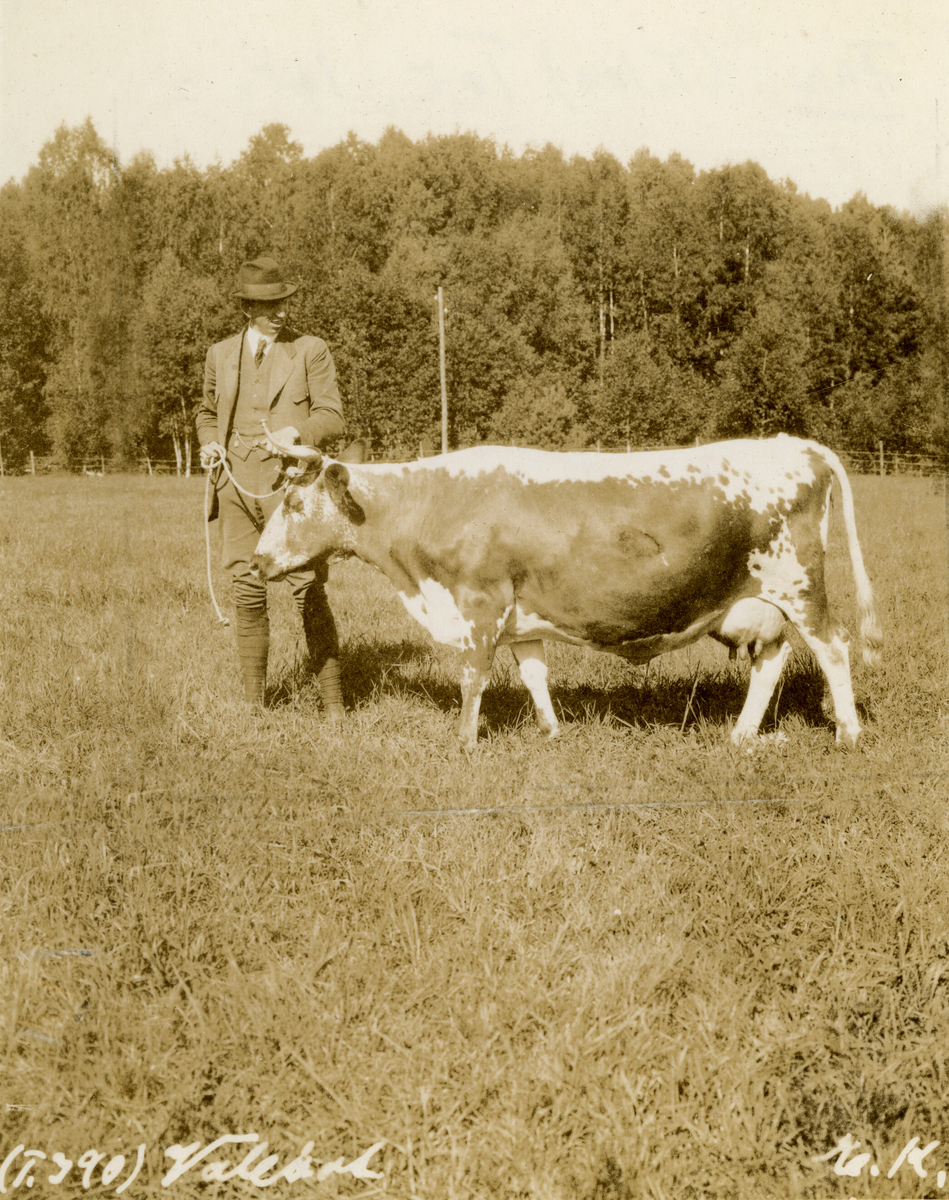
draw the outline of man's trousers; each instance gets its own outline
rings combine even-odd
[[[222,565],[232,577],[237,643],[245,701],[263,703],[269,643],[269,620],[267,610],[267,584],[251,572],[250,561],[267,520],[281,503],[284,492],[272,496],[282,463],[263,448],[249,448],[232,437],[227,462],[240,487],[261,499],[242,494],[225,474],[217,489],[222,539]],[[325,563],[316,568],[293,572],[286,577],[301,617],[312,670],[316,674],[327,714],[334,718],[342,715],[337,629],[324,589],[328,574]]]

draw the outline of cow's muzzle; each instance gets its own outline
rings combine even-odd
[[[275,581],[281,578],[285,572],[279,570],[271,557],[267,554],[255,554],[250,561],[250,570],[255,577],[266,581]]]

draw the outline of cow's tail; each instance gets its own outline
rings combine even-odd
[[[864,661],[871,666],[877,666],[881,663],[882,631],[876,616],[871,585],[865,567],[857,533],[852,492],[846,472],[839,458],[828,448],[819,446],[820,454],[834,474],[841,492],[842,508],[853,572],[855,580],[860,621],[860,636]]]

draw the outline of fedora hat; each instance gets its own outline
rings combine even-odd
[[[277,263],[269,257],[262,257],[241,264],[238,280],[238,290],[232,293],[233,297],[255,300],[279,300],[288,297],[298,290],[298,286],[282,282],[280,269]]]

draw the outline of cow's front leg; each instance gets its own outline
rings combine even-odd
[[[495,645],[493,641],[464,650],[461,675],[462,708],[459,722],[458,737],[462,750],[472,750],[477,742],[477,727],[482,695],[490,677],[495,651]]]
[[[548,672],[543,641],[536,641],[511,644],[511,650],[518,664],[522,681],[530,693],[534,703],[539,729],[550,738],[556,737],[561,730],[553,709],[547,683]]]

